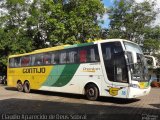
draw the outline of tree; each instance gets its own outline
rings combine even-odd
[[[102,16],[105,11],[104,5],[102,4],[100,0],[88,0],[90,1],[82,0],[34,0],[30,3],[29,0],[8,0],[0,7],[2,7],[8,11],[7,14],[2,18],[4,18],[3,25],[5,25],[5,28],[9,30],[14,29],[14,30],[18,36],[22,36],[22,34],[29,38],[29,42],[33,45],[31,49],[37,49],[47,47],[45,42],[49,42],[51,46],[53,46],[59,44],[67,43],[72,44],[74,43],[85,42],[85,40],[90,38],[94,39],[94,38],[98,37],[100,29],[99,22],[101,22],[101,20],[96,18],[100,17],[99,16],[103,17]],[[24,32],[19,32],[22,31]]]
[[[101,21],[98,17],[103,15],[105,11],[104,5],[101,2],[101,0],[87,0],[89,1],[83,0],[31,0],[33,1],[27,0],[1,0],[0,7],[5,10],[4,14],[0,16],[0,50],[1,54],[0,57],[0,61],[6,66],[8,55],[28,52],[36,49],[48,47],[46,43],[50,43],[50,46],[54,46],[60,44],[71,44],[85,42],[89,38],[95,39],[99,34],[100,29],[99,24]]]
[[[122,38],[137,42],[138,43],[142,43],[144,34],[145,34],[144,32],[147,26],[149,26],[154,19],[155,21],[156,12],[154,9],[155,4],[153,3],[155,2],[150,3],[149,1],[145,1],[141,3],[137,3],[133,0],[115,0],[114,6],[110,8],[109,13],[109,17],[111,21],[110,23],[109,38]]]
[[[105,39],[107,39],[108,35],[108,31],[109,33],[108,29],[103,28],[102,30],[101,28],[100,34],[100,38]]]
[[[7,14],[3,15],[0,16],[0,27],[1,25],[0,33],[0,51],[1,53],[0,58],[1,56],[0,62],[2,62],[5,66],[7,62],[7,59],[8,55],[12,54],[21,53],[27,52],[31,50],[31,41],[27,35],[26,36],[25,25],[26,15],[25,11],[26,5],[25,0],[9,0],[0,5],[2,6],[7,10]]]
[[[158,26],[156,26],[152,28],[150,27],[146,28],[144,36],[144,41],[143,45],[144,51],[148,51],[150,54],[151,52],[154,53],[158,50],[160,49],[160,27]]]
[[[65,44],[63,43],[72,44],[81,42],[85,42],[88,38],[93,38],[97,37],[100,29],[99,24],[100,20],[97,19],[98,15],[102,16],[105,10],[104,6],[103,5],[100,1],[101,0],[88,0],[90,1],[82,0],[34,0],[34,1],[30,6],[29,12],[30,16],[30,17],[27,18],[27,29],[29,33],[29,34],[33,39],[33,43],[36,48],[34,49],[46,47],[45,46],[45,42],[49,42],[51,46],[53,46],[59,44]]]

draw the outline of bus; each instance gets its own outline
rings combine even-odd
[[[8,81],[8,86],[13,87],[17,87],[18,91],[29,93],[31,89],[32,90],[40,90],[58,92],[64,93],[81,94],[85,95],[87,99],[92,100],[96,100],[100,96],[112,97],[123,98],[134,98],[146,95],[150,92],[151,86],[150,88],[149,80],[147,76],[147,69],[144,55],[139,45],[129,41],[121,39],[107,39],[93,42],[80,44],[70,45],[64,45],[42,49],[36,50],[32,52],[23,54],[9,56],[8,63],[7,77]]]
[[[158,66],[158,61],[156,57],[149,55],[145,55],[145,56],[147,63],[148,68],[156,69]]]
[[[159,68],[160,68],[158,59],[157,58],[157,57],[150,55],[145,55],[146,60],[148,69],[148,74],[150,77],[150,82],[154,81],[159,82],[160,78]]]

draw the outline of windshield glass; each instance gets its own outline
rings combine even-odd
[[[143,54],[143,53],[140,47],[136,44],[128,42],[124,42],[125,47],[127,51],[135,51],[136,53]]]
[[[128,42],[124,42],[124,44],[127,52],[128,51],[132,51],[136,52],[137,58],[137,63],[135,64],[134,65],[130,58],[132,58],[132,56],[130,55],[133,55],[128,53],[130,52],[127,53],[128,61],[129,68],[131,72],[131,78],[132,80],[141,81],[147,81],[148,79],[148,75],[147,77],[148,70],[146,65],[146,61],[142,51],[140,47],[137,45],[133,43]]]

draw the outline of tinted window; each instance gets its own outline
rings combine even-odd
[[[61,64],[65,64],[67,60],[67,52],[66,51],[63,51],[59,52],[59,63]]]
[[[53,52],[49,52],[38,54],[31,55],[20,57],[13,58],[9,59],[9,66],[12,67],[20,67],[31,66],[44,65],[59,64],[63,64],[80,63],[95,62],[99,62],[100,58],[99,60],[98,48],[97,45],[92,45],[90,46],[80,47],[76,48],[72,48],[64,50],[55,51]]]
[[[31,61],[31,57],[29,56],[23,56],[25,57],[21,57],[21,66],[30,66]]]
[[[43,65],[43,54],[34,54],[36,55],[32,55],[32,65],[36,65],[35,66],[39,65]]]
[[[21,67],[21,58],[20,57],[16,57],[15,59],[14,57],[14,66],[17,67]]]
[[[91,46],[89,49],[89,61],[92,62],[98,62],[99,61],[99,57],[97,45],[93,45],[95,46]]]
[[[79,48],[79,59],[80,63],[93,62],[98,62],[99,61],[99,57],[97,45],[91,45],[93,46],[83,47]]]
[[[124,53],[120,42],[109,42],[107,43],[102,43],[102,51],[104,63],[106,71],[108,78],[110,81],[119,82],[127,82],[128,78],[126,63],[125,56],[124,58]]]
[[[9,67],[14,67],[14,58],[10,58],[9,61]]]
[[[83,63],[87,62],[87,49],[83,48],[82,47],[79,51],[79,54],[80,62]]]
[[[43,58],[44,65],[48,65],[51,64],[51,55],[53,54],[49,53],[44,53]]]
[[[67,52],[67,63],[78,63],[78,50],[74,49],[69,49]]]
[[[51,64],[59,64],[59,56],[58,52],[55,52],[51,53]]]

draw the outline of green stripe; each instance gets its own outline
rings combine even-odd
[[[63,71],[65,67],[65,65],[55,65],[52,69],[47,79],[43,84],[43,86],[51,86],[55,83],[56,83]]]
[[[145,83],[145,87],[147,87],[151,84],[148,82],[147,82]]]
[[[69,83],[77,70],[80,64],[70,64],[66,65],[57,65],[52,68],[52,70],[49,75],[45,82],[44,81],[43,86],[49,86],[60,87],[64,86]]]
[[[56,87],[60,87],[64,86],[70,82],[78,68],[80,64],[70,64],[66,65],[61,75],[57,81],[55,81],[57,82],[52,85],[52,86]]]

